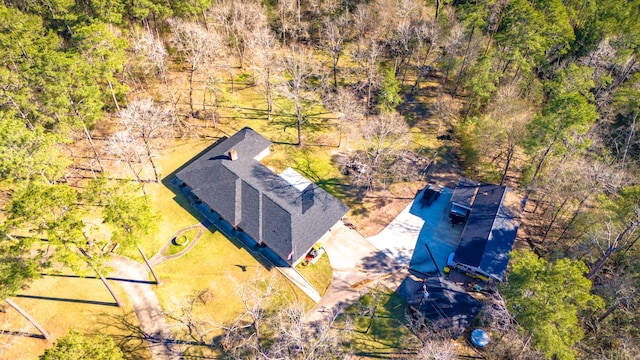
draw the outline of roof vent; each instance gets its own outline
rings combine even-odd
[[[228,154],[231,161],[234,161],[238,159],[238,155],[236,150],[235,149],[231,149]]]

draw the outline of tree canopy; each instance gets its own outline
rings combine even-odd
[[[45,351],[45,353],[38,358],[41,360],[84,360],[88,359],[97,360],[120,360],[125,359],[122,350],[116,346],[113,340],[109,337],[102,335],[91,337],[87,337],[80,332],[72,329],[68,334],[63,337],[59,338],[53,347]]]
[[[508,308],[512,311],[520,325],[532,336],[535,342],[535,347],[544,352],[547,357],[561,359],[572,359],[576,357],[572,348],[584,335],[579,323],[578,313],[587,309],[593,310],[602,306],[602,300],[598,297],[591,294],[591,282],[584,275],[587,270],[586,266],[581,261],[564,258],[553,262],[549,262],[530,251],[513,251],[512,256],[511,270],[508,276],[508,284],[503,287],[502,291]]]

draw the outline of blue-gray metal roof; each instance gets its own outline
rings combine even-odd
[[[461,177],[458,184],[454,190],[453,194],[451,198],[451,203],[459,206],[466,209],[471,209],[473,203],[478,189],[479,183],[475,182],[463,177]]]
[[[505,196],[515,196],[508,187],[486,184],[479,186],[470,214],[462,234],[460,242],[454,256],[454,262],[464,264],[478,268],[488,275],[502,281],[508,264],[510,254],[516,237],[520,219],[520,202],[511,200],[505,202]]]

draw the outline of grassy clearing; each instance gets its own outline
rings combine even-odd
[[[196,224],[202,220],[195,210],[192,210],[184,197],[175,194],[169,185],[173,173],[192,158],[212,144],[212,140],[189,139],[189,140],[172,142],[168,144],[163,157],[158,160],[159,167],[165,176],[161,184],[145,184],[146,190],[152,203],[152,208],[160,217],[158,229],[140,244],[147,257],[151,257],[156,253],[170,240],[172,235],[181,229]],[[141,262],[143,260],[137,251],[134,249],[123,254]]]
[[[325,294],[331,282],[333,274],[331,266],[327,255],[323,254],[315,264],[299,265],[296,269],[303,277],[307,279],[320,294],[321,296]]]
[[[373,358],[384,357],[406,350],[407,339],[411,339],[415,336],[403,325],[405,304],[397,294],[388,290],[374,289],[360,298],[358,302],[349,307],[342,316],[347,316],[353,319],[353,329],[352,336],[347,342],[356,355]],[[373,316],[370,315],[373,309]]]
[[[163,284],[155,290],[164,309],[175,310],[190,297],[197,296],[207,291],[213,296],[207,303],[199,302],[194,306],[194,315],[217,324],[228,324],[244,310],[243,305],[238,294],[238,288],[251,281],[258,279],[268,279],[271,275],[275,277],[281,290],[275,304],[285,304],[294,301],[302,301],[308,309],[312,306],[312,302],[293,285],[275,270],[268,271],[260,262],[239,243],[228,239],[218,231],[206,231],[192,249],[185,255],[177,259],[170,260],[156,267],[157,272]],[[221,336],[221,331],[210,334],[214,336]]]
[[[18,294],[26,297],[13,297],[14,301],[36,319],[49,333],[55,339],[65,335],[71,327],[89,335],[101,333],[113,336],[117,344],[130,333],[123,324],[131,324],[138,326],[136,317],[125,293],[114,281],[110,281],[120,299],[126,304],[123,308],[118,308],[110,294],[99,279],[56,276],[44,276],[34,282],[30,288]],[[0,328],[11,333],[0,335],[0,344],[12,344],[4,353],[0,353],[0,359],[35,359],[53,344],[37,338],[16,335],[10,332],[24,332],[37,335],[38,331],[16,312],[7,306],[6,312],[0,314]],[[150,358],[147,348],[143,346],[136,350],[128,348],[134,357],[144,359]]]

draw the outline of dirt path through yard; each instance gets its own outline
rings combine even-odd
[[[166,360],[183,359],[180,349],[175,343],[172,334],[157,297],[153,289],[154,283],[150,281],[147,269],[144,265],[125,257],[116,255],[108,264],[115,269],[110,275],[110,277],[119,279],[118,283],[125,291],[130,299],[135,312],[140,324],[140,327],[154,360]]]

